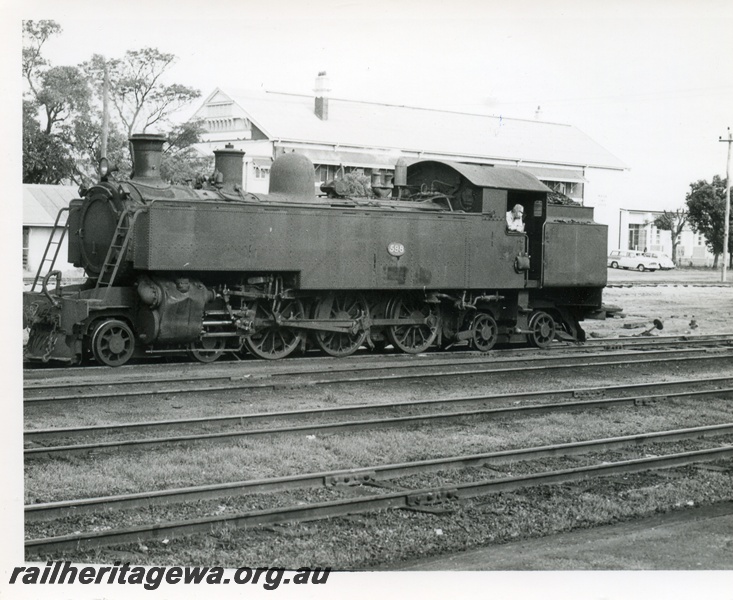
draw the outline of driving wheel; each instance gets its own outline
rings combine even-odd
[[[279,308],[277,318],[273,312],[269,301],[256,301],[249,308],[255,312],[254,323],[254,331],[246,337],[245,343],[249,351],[256,356],[270,360],[285,358],[294,352],[299,346],[305,337],[301,330],[286,327],[278,324],[289,319],[297,319],[305,317],[302,304],[299,300],[291,299],[283,301]]]
[[[358,320],[368,317],[369,312],[367,303],[360,294],[330,294],[320,300],[315,308],[315,318],[325,321],[331,320],[352,321],[353,325],[348,332],[320,331],[315,334],[315,340],[318,346],[328,354],[335,357],[344,357],[353,354],[365,341],[368,332],[361,325]]]
[[[436,339],[440,328],[440,314],[438,305],[429,303],[418,298],[410,297],[397,297],[391,301],[387,309],[388,319],[420,320],[420,323],[406,323],[402,325],[390,325],[387,331],[389,340],[395,348],[407,353],[421,353],[428,349]]]

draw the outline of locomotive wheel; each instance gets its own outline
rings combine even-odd
[[[189,346],[189,354],[196,360],[202,363],[210,363],[215,361],[223,355],[226,341],[222,338],[203,338],[193,342]]]
[[[440,315],[438,306],[416,298],[406,297],[399,297],[391,301],[387,309],[389,319],[425,319],[426,323],[420,324],[390,325],[387,330],[388,338],[395,348],[404,352],[414,354],[423,352],[429,348],[437,337],[440,327]]]
[[[556,331],[556,325],[552,316],[545,312],[541,311],[536,311],[531,318],[529,324],[530,333],[528,335],[528,341],[538,348],[546,348],[551,344],[555,337]]]
[[[470,344],[472,348],[484,352],[491,350],[495,344],[498,338],[498,327],[493,317],[485,313],[481,313],[474,318],[471,327],[473,334]]]
[[[353,320],[364,317],[368,317],[368,307],[363,297],[357,294],[331,294],[320,300],[317,305],[315,311],[316,318],[320,320],[339,319]],[[315,333],[315,340],[318,346],[328,354],[335,357],[344,357],[353,354],[364,342],[368,332],[362,329],[358,331],[346,333],[340,332],[323,331]]]
[[[91,348],[94,357],[99,363],[114,367],[123,365],[133,356],[135,344],[133,332],[127,324],[118,320],[106,320],[97,325],[92,336]]]
[[[280,359],[288,356],[295,351],[304,339],[304,334],[299,330],[282,327],[278,325],[269,305],[264,302],[256,302],[250,308],[255,310],[255,331],[245,338],[246,347],[256,356],[270,360]],[[279,314],[282,320],[301,318],[305,317],[302,304],[299,300],[284,300],[280,308]],[[258,322],[264,322],[264,325],[257,329]]]

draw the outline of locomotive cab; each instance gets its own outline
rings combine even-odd
[[[543,228],[546,216],[547,195],[550,190],[532,175],[520,169],[435,161],[421,161],[408,167],[408,185],[445,192],[451,196],[451,210],[481,214],[481,221],[491,223],[486,229],[487,246],[491,248],[501,247],[500,255],[504,256],[517,273],[524,274],[526,279],[540,281],[542,273]],[[505,216],[516,205],[522,206],[524,217],[524,232],[512,231],[506,227]]]

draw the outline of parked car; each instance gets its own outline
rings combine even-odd
[[[647,253],[631,250],[614,250],[609,255],[607,261],[607,266],[613,268],[634,269],[640,271],[655,271],[661,267],[658,259],[652,257]]]
[[[657,252],[646,252],[645,255],[657,261],[661,270],[668,270],[673,269],[677,266],[675,264],[669,256],[665,254]]]

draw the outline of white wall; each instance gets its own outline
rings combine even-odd
[[[43,259],[44,252],[53,227],[37,227],[30,227],[28,243],[28,266],[22,275],[25,277],[34,277]],[[83,270],[75,267],[67,261],[68,253],[68,232],[62,243],[54,269],[62,271],[62,276],[69,278],[76,278],[85,276]],[[50,263],[44,266],[42,276],[50,270]],[[55,252],[55,247],[51,247],[50,253]]]
[[[619,225],[619,210],[624,207],[625,189],[629,171],[613,171],[601,169],[587,168],[584,175],[586,180],[584,195],[584,205],[594,207],[594,221],[608,226],[608,251],[618,247]]]

